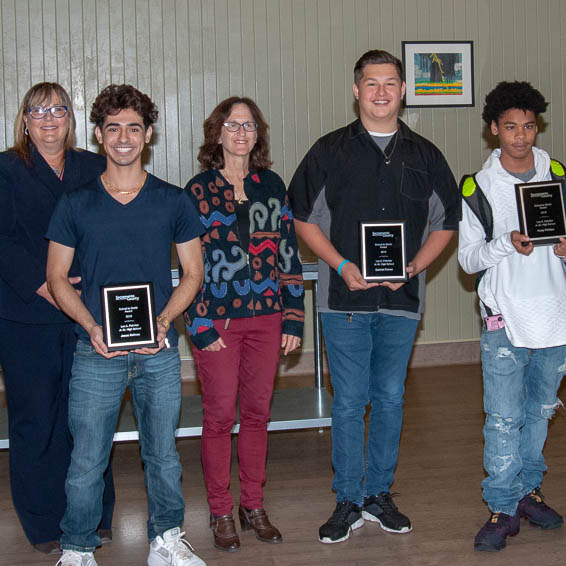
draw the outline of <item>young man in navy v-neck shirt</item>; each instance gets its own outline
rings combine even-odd
[[[77,323],[78,340],[70,384],[69,423],[75,442],[66,484],[67,508],[61,524],[63,557],[60,562],[62,566],[97,566],[92,552],[100,543],[96,531],[101,512],[102,474],[108,462],[121,401],[126,387],[130,387],[138,428],[148,496],[148,537],[151,542],[147,566],[201,566],[205,563],[193,553],[179,531],[184,517],[184,502],[181,487],[181,467],[175,444],[181,397],[180,366],[176,333],[171,322],[187,308],[202,284],[203,268],[199,236],[203,232],[200,220],[188,196],[182,190],[144,172],[141,153],[152,136],[152,124],[157,120],[157,109],[149,98],[129,85],[110,85],[95,99],[90,118],[95,124],[95,135],[107,154],[106,171],[93,182],[60,197],[46,236],[50,239],[47,275],[49,288],[61,309]],[[157,347],[109,352],[103,338],[99,289],[103,285],[153,281],[157,319]],[[76,252],[80,260],[83,290],[80,297],[68,281],[67,274]],[[174,241],[183,272],[179,286],[173,291],[170,270],[170,251]]]

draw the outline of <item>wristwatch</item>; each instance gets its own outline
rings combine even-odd
[[[166,334],[169,330],[171,323],[165,316],[161,315],[158,315],[156,319],[157,323],[162,325],[165,329]]]

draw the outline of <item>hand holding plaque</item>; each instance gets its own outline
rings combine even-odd
[[[157,329],[154,302],[153,287],[151,282],[100,286],[101,296],[102,324],[104,339],[109,352],[121,350],[129,350],[141,348],[151,348],[158,347],[157,336]]]
[[[361,272],[364,279],[371,282],[402,282],[407,281],[405,239],[405,221],[378,221],[374,222],[360,222],[361,238]]]
[[[528,236],[534,246],[555,244],[560,242],[560,237],[566,237],[566,212],[562,181],[549,181],[547,182],[523,183],[515,185],[520,231],[524,235]]]

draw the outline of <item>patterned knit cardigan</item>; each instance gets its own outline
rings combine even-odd
[[[201,349],[220,338],[213,326],[212,320],[258,316],[282,312],[282,333],[302,337],[304,322],[304,288],[292,213],[289,206],[284,183],[277,174],[269,170],[250,172],[244,180],[244,189],[249,201],[250,244],[247,251],[241,246],[235,208],[233,187],[215,168],[197,175],[186,186],[207,231],[201,238],[205,271],[203,287],[185,314],[186,327],[194,345]]]

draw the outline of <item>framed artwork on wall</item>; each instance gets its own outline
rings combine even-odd
[[[473,41],[403,41],[402,46],[402,56],[406,79],[405,107],[469,107],[474,106]]]

